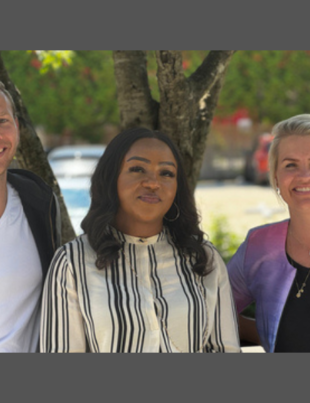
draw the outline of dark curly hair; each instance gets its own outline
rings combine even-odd
[[[175,200],[180,210],[180,215],[178,219],[171,222],[166,219],[164,224],[168,227],[173,240],[180,253],[184,253],[194,258],[193,265],[194,272],[201,276],[208,274],[210,270],[210,259],[203,245],[203,233],[199,227],[200,218],[196,210],[194,199],[190,191],[183,165],[182,158],[177,148],[168,136],[160,132],[142,128],[135,128],[121,132],[109,143],[104,153],[100,159],[91,180],[91,203],[89,211],[83,220],[81,226],[88,237],[89,242],[97,255],[96,265],[98,269],[106,268],[118,257],[121,245],[113,236],[107,227],[113,222],[119,207],[119,200],[117,190],[117,183],[121,165],[126,154],[132,145],[140,139],[149,138],[157,139],[165,143],[171,150],[177,163],[177,189]],[[175,217],[175,208],[174,203],[165,216]]]

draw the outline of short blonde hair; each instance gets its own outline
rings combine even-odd
[[[277,186],[275,175],[278,163],[279,144],[283,138],[286,138],[292,135],[302,135],[300,136],[310,135],[310,114],[300,114],[302,115],[297,115],[282,121],[281,121],[274,126],[271,133],[275,136],[271,144],[268,157],[269,161],[269,177],[270,183],[274,190],[276,190]]]
[[[11,95],[7,89],[6,90],[5,86],[1,80],[0,82],[0,90],[8,100],[10,102],[14,118],[16,117],[17,113],[16,109],[15,104]]]

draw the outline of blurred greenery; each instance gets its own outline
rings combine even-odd
[[[222,257],[225,263],[229,261],[235,253],[243,240],[229,229],[227,217],[223,215],[219,215],[214,217],[211,223],[210,230],[210,239],[213,244],[217,249]],[[251,303],[242,313],[245,317],[255,318],[255,303]]]
[[[221,91],[217,113],[219,115],[226,115],[242,107],[247,108],[253,121],[264,123],[274,123],[300,113],[309,113],[310,93],[310,52],[301,50],[295,51],[286,50],[282,51],[273,50],[265,51],[256,51],[239,51],[235,53],[229,66],[222,92]]]
[[[230,231],[227,217],[224,215],[217,215],[212,219],[209,231],[210,235],[210,239],[214,246],[216,247],[224,261],[226,263],[230,260],[237,250],[242,241],[240,237],[231,231]]]
[[[44,64],[35,52],[17,51],[2,51],[2,57],[8,72],[11,78],[20,91],[29,114],[34,124],[43,126],[48,133],[62,134],[69,132],[76,138],[87,140],[91,142],[101,142],[104,123],[118,123],[118,111],[113,66],[112,51],[76,51],[71,55],[72,63],[62,60],[62,68],[56,68],[57,64],[53,66],[53,61],[49,59],[43,74],[41,69]]]
[[[57,70],[64,66],[72,64],[72,59],[74,55],[74,51],[69,50],[65,51],[53,50],[55,51],[49,50],[28,50],[27,53],[36,54],[40,63],[37,63],[38,69],[41,74],[44,74],[51,70]]]
[[[281,50],[252,51],[238,50],[233,56],[229,65],[222,90],[220,94],[218,106],[215,115],[219,117],[225,117],[233,114],[236,110],[244,108],[248,110],[250,118],[255,122],[272,124],[297,114],[309,112],[310,96],[310,51],[302,50]],[[195,71],[210,51],[182,51],[184,72],[187,77]],[[149,51],[149,62],[152,67],[152,77],[156,76],[156,63],[154,54]],[[153,96],[159,96],[155,90]],[[152,83],[152,90],[155,85],[151,79]]]
[[[3,60],[12,79],[22,93],[22,97],[34,124],[43,126],[47,132],[61,135],[68,132],[76,139],[81,139],[92,142],[102,141],[104,123],[118,124],[119,120],[113,64],[112,51],[106,50],[92,51],[1,51]],[[233,56],[228,68],[215,117],[228,117],[241,108],[247,108],[251,119],[255,122],[271,124],[296,114],[309,112],[310,96],[310,51],[296,50],[292,51],[288,50],[251,51],[239,50]],[[187,77],[194,72],[208,54],[206,50],[187,51],[182,51],[184,72]],[[155,51],[148,51],[148,73],[150,89],[154,98],[159,101],[159,94],[156,75],[157,69]]]

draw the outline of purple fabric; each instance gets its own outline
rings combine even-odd
[[[285,220],[277,223],[269,224],[259,227],[250,230],[245,241],[240,246],[236,253],[227,265],[233,292],[237,307],[239,313],[254,300],[256,304],[256,324],[262,345],[267,352],[273,352],[275,345],[277,332],[282,312],[296,272],[295,268],[291,266],[287,259],[285,247],[288,225],[289,221]]]

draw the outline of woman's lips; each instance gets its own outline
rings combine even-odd
[[[154,204],[158,203],[162,200],[156,195],[141,195],[143,196],[139,196],[139,199],[144,202],[152,204]]]

